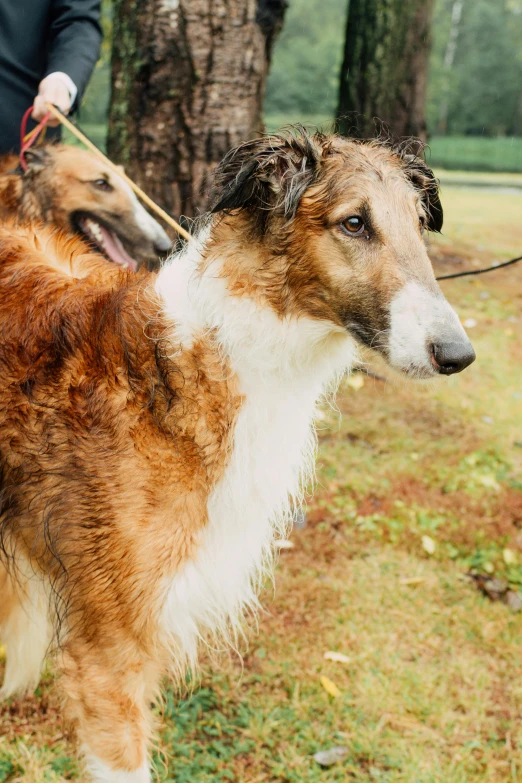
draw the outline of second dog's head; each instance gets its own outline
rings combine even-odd
[[[381,141],[363,142],[318,134],[311,136],[300,128],[292,133],[269,136],[243,144],[226,157],[217,172],[217,196],[213,212],[226,212],[218,227],[223,242],[244,243],[244,255],[235,251],[235,258],[248,258],[249,286],[283,317],[292,315],[324,320],[351,333],[356,340],[381,352],[391,365],[410,376],[421,377],[459,372],[474,360],[475,354],[455,312],[436,283],[422,233],[441,230],[443,216],[436,179],[422,158],[404,153]]]
[[[22,174],[16,173],[4,174],[0,179],[0,206],[9,207],[12,214],[22,220],[40,220],[69,232],[77,233],[85,238],[110,261],[135,270],[144,263],[152,267],[157,264],[158,256],[165,255],[171,248],[172,244],[165,232],[140,204],[128,184],[111,170],[92,153],[75,147],[58,144],[35,148],[26,152],[27,170]]]

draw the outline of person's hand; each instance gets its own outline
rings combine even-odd
[[[48,110],[46,104],[48,103],[55,104],[66,115],[71,108],[71,98],[69,90],[63,78],[57,74],[50,74],[40,82],[38,94],[34,100],[32,118],[38,122],[42,120]],[[48,122],[49,126],[56,127],[60,122],[52,116]]]

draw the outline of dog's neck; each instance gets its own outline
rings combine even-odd
[[[183,251],[172,257],[158,276],[156,290],[164,304],[166,315],[173,322],[175,342],[183,348],[189,348],[197,335],[214,333],[220,350],[242,374],[247,373],[254,383],[267,381],[269,377],[283,380],[309,374],[312,368],[319,384],[323,384],[338,372],[353,365],[355,346],[352,338],[332,323],[304,316],[299,317],[277,313],[259,294],[259,285],[254,296],[237,288],[237,276],[229,270],[234,254],[233,249],[228,243],[226,259],[221,255],[211,236],[211,228],[207,227],[191,240]]]

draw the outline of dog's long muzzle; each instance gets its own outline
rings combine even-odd
[[[390,323],[388,353],[391,365],[408,374],[419,377],[428,377],[436,374],[449,375],[462,371],[475,360],[475,352],[456,313],[441,293],[435,290],[429,290],[416,282],[410,280],[393,298],[390,308]]]

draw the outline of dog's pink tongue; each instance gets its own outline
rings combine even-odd
[[[128,266],[132,271],[137,271],[138,265],[135,259],[134,259],[127,253],[118,237],[100,224],[103,240],[103,246],[106,253],[114,263],[124,266]]]

